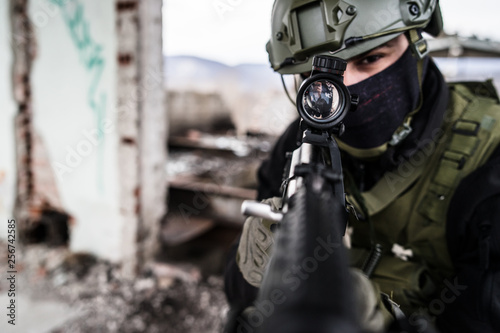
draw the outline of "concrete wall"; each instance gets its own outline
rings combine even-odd
[[[15,193],[16,171],[14,146],[14,118],[16,111],[16,106],[12,94],[12,64],[11,33],[9,14],[9,5],[8,1],[1,1],[0,4],[0,224],[0,238],[6,238],[7,232],[7,225],[6,220],[12,217],[12,213],[14,206]]]
[[[188,129],[196,129],[204,131],[210,131],[215,129],[222,122],[225,126],[230,127],[231,123],[231,111],[225,103],[221,94],[215,93],[207,93],[191,91],[180,91],[170,90],[166,92],[168,97],[166,107],[170,110],[169,115],[168,124],[170,125],[169,132],[170,135],[183,135]]]
[[[157,248],[160,220],[165,212],[166,185],[165,181],[166,141],[163,76],[161,0],[130,1],[126,0],[9,0],[0,3],[0,61],[1,124],[0,193],[0,217],[18,218],[18,226],[28,229],[37,223],[45,208],[49,207],[70,215],[70,249],[75,252],[88,252],[114,262],[121,262],[125,271],[132,274],[154,255]],[[18,45],[9,45],[9,27],[20,37]]]
[[[120,216],[118,198],[119,186],[117,174],[117,141],[114,104],[115,98],[116,47],[114,23],[114,3],[110,1],[89,0],[85,1],[64,1],[62,7],[47,0],[31,0],[29,14],[36,28],[37,54],[32,73],[34,129],[42,138],[55,174],[63,209],[74,218],[71,233],[70,248],[75,251],[89,251],[113,260],[120,260]]]

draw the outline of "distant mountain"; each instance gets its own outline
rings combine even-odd
[[[177,87],[181,84],[193,84],[193,82],[200,82],[210,80],[220,77],[221,73],[228,71],[230,67],[221,63],[193,56],[173,56],[164,58],[166,81],[168,85],[175,89]]]
[[[267,64],[245,64],[234,66],[229,66],[218,62],[191,56],[171,56],[165,58],[165,71],[166,85],[170,95],[167,101],[169,110],[170,124],[174,130],[180,130],[188,126],[195,128],[202,128],[216,119],[231,119],[238,133],[257,132],[272,134],[277,134],[282,132],[290,121],[297,116],[296,110],[287,98],[282,86],[280,75],[274,72]],[[437,64],[449,81],[483,79],[493,77],[498,88],[500,81],[500,58],[435,58]],[[290,90],[294,89],[289,85]]]
[[[232,91],[235,88],[241,91],[252,92],[257,92],[282,90],[282,87],[280,75],[274,72],[268,65],[260,64],[243,64],[235,66],[230,66],[214,61],[192,56],[169,56],[165,58],[165,71],[166,85],[168,89],[177,90],[218,91],[226,89],[230,87]]]
[[[283,92],[280,75],[276,73],[266,64],[243,64],[235,66],[229,66],[219,62],[192,56],[167,56],[165,60],[165,83],[168,89],[180,91],[219,92],[226,90],[233,92],[250,93]],[[435,58],[436,62],[448,80],[482,80],[488,78],[493,78],[497,86],[500,86],[500,58]]]

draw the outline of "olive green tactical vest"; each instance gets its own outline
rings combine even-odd
[[[351,213],[350,222],[353,228],[351,256],[354,267],[362,267],[371,247],[370,234],[374,235],[375,241],[383,246],[383,254],[371,277],[384,293],[388,294],[409,315],[420,308],[426,308],[431,299],[438,298],[447,278],[452,284],[454,271],[448,252],[445,234],[446,219],[449,203],[460,181],[469,174],[487,161],[500,141],[500,104],[493,85],[488,82],[460,83],[450,84],[450,97],[449,104],[442,127],[427,144],[424,148],[393,171],[386,174],[370,191],[359,193],[346,181],[348,200],[363,217],[358,220]],[[400,246],[399,250],[391,251],[395,245]]]

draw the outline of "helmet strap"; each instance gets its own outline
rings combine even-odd
[[[396,130],[388,144],[392,146],[396,146],[406,138],[412,131],[411,123],[414,115],[422,108],[423,102],[423,96],[422,87],[424,67],[424,59],[428,52],[427,42],[422,38],[417,29],[411,29],[406,33],[406,37],[408,38],[413,55],[417,58],[417,73],[419,89],[419,101],[417,106],[414,110],[407,114],[401,126]]]
[[[290,95],[289,91],[286,85],[283,74],[280,74],[283,87],[287,96],[291,103],[292,103],[295,107],[296,103],[292,98]],[[297,85],[297,83],[294,77],[294,82],[296,87]],[[297,92],[297,89],[296,90]]]

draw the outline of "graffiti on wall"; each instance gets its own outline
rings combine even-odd
[[[65,23],[68,29],[73,43],[77,50],[81,62],[91,79],[87,92],[87,103],[93,112],[96,124],[96,137],[98,150],[97,167],[97,181],[98,187],[101,192],[104,190],[103,174],[104,150],[104,134],[108,132],[105,127],[106,122],[105,118],[106,114],[107,93],[101,84],[103,74],[105,66],[105,60],[103,54],[103,48],[102,44],[96,41],[90,33],[90,21],[84,17],[84,6],[80,0],[48,0],[52,3],[60,8]]]

